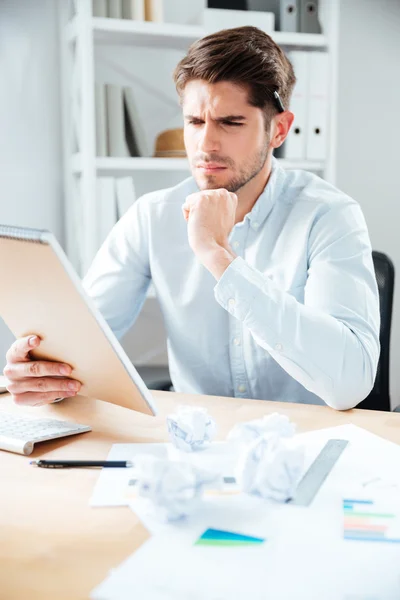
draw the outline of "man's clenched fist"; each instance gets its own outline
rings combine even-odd
[[[236,194],[229,192],[225,189],[212,189],[194,193],[188,196],[182,208],[184,217],[188,224],[188,237],[191,248],[201,262],[219,279],[225,269],[235,256],[229,245],[228,237],[234,226],[237,204],[238,200]],[[216,268],[221,261],[226,262],[224,269]],[[219,277],[215,272],[219,272]]]

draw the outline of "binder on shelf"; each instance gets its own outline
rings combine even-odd
[[[322,31],[319,19],[319,0],[248,0],[249,9],[255,9],[271,11],[275,16],[275,31],[293,32],[314,33],[320,34]]]
[[[110,84],[106,84],[106,91],[107,117],[108,155],[112,157],[126,157],[129,155],[125,137],[124,109],[123,94],[123,90],[121,86]]]
[[[97,209],[95,217],[97,220],[96,226],[97,236],[97,247],[95,253],[103,243],[117,221],[117,212],[116,197],[114,185],[114,179],[111,177],[99,177],[96,181],[96,188],[97,196],[96,201]]]
[[[139,21],[145,21],[145,11],[144,0],[122,0],[122,18],[127,19]]]
[[[107,115],[106,92],[105,84],[97,83],[95,85],[95,112],[96,134],[96,156],[107,156],[107,149],[108,145],[107,138]]]
[[[298,4],[299,0],[248,0],[247,5],[249,10],[267,11],[272,13],[274,17],[275,27],[275,31],[285,31],[294,32],[298,31]]]
[[[299,4],[299,31],[303,33],[311,33],[320,34],[322,31],[321,26],[319,20],[319,0],[297,0]]]
[[[145,4],[145,20],[155,22],[163,22],[164,18],[163,11],[163,0],[144,0]]]
[[[108,16],[111,18],[116,18],[121,19],[122,17],[122,4],[121,0],[108,0]]]
[[[307,128],[306,157],[309,160],[323,160],[327,157],[328,123],[329,63],[328,64],[329,56],[323,52],[310,52],[309,59],[309,80]]]
[[[292,63],[296,77],[296,83],[293,90],[290,106],[290,110],[294,113],[295,117],[294,121],[282,148],[283,152],[283,158],[288,159],[306,159],[307,116],[309,80],[309,53],[306,51],[294,51],[287,54]]]
[[[123,88],[124,108],[126,141],[130,156],[149,156],[148,152],[145,134],[141,119],[139,114],[134,96],[133,89],[130,87]]]
[[[299,10],[298,4],[299,0],[280,0],[279,14],[280,28],[281,31],[290,32],[295,32],[299,31],[298,22],[299,18],[298,14]]]
[[[123,108],[124,110],[124,116],[125,138],[128,150],[129,157],[139,157],[140,154],[134,129],[131,123],[131,120],[127,110],[127,105],[124,97],[124,104]]]
[[[117,219],[119,220],[129,209],[135,201],[136,199],[135,189],[133,179],[132,177],[119,177],[115,179],[116,198],[117,210]]]
[[[108,7],[107,0],[92,0],[92,13],[94,17],[99,17],[106,18],[108,15]]]

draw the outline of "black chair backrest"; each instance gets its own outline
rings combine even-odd
[[[366,409],[390,411],[389,369],[390,355],[390,340],[394,286],[394,266],[390,258],[384,253],[373,251],[372,255],[377,283],[379,292],[381,325],[380,328],[380,341],[381,349],[376,378],[373,389],[364,401],[363,401],[356,407]]]

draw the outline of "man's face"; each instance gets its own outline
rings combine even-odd
[[[247,90],[231,82],[220,82],[213,84],[200,80],[193,80],[186,83],[182,103],[184,119],[184,136],[186,151],[190,162],[192,173],[200,190],[223,188],[235,193],[260,172],[266,161],[269,143],[269,138],[265,130],[265,122],[262,110],[249,104]]]

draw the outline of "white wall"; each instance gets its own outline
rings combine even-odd
[[[397,277],[400,277],[400,197],[399,190],[400,156],[400,0],[342,0],[340,20],[338,124],[337,185],[359,202],[365,215],[374,249],[387,253],[394,261]],[[392,406],[400,405],[400,371],[397,367],[400,359],[400,294],[396,285],[394,303],[394,319],[392,327],[391,382]]]
[[[60,105],[59,96],[59,63],[57,21],[57,2],[53,0],[0,0],[0,170],[0,224],[45,228],[52,230],[59,240],[63,242]],[[0,319],[0,370],[4,368],[4,355],[13,337]],[[3,288],[8,282],[0,282]]]

